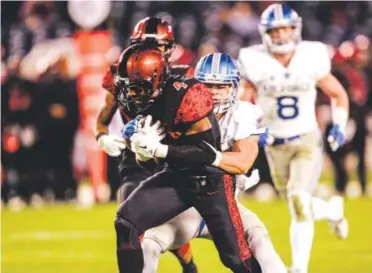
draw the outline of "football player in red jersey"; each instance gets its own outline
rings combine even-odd
[[[132,34],[130,38],[130,45],[139,44],[145,44],[156,45],[157,48],[163,51],[169,64],[171,74],[181,76],[192,77],[194,70],[189,63],[175,64],[171,62],[172,54],[175,49],[175,39],[173,29],[171,25],[167,22],[159,18],[153,17],[146,17],[138,22],[134,28]],[[114,88],[113,83],[113,74],[117,65],[118,64],[112,64],[107,70],[104,78],[103,87],[108,90],[112,90]]]
[[[113,116],[119,107],[115,97],[115,89],[112,76],[116,73],[117,63],[108,68],[102,86],[109,91],[106,96],[106,101],[97,119],[96,126],[96,137],[101,147],[108,155],[120,158],[119,171],[121,182],[119,197],[120,202],[126,199],[141,182],[154,173],[143,169],[139,167],[135,160],[134,154],[128,149],[126,149],[120,137],[108,134],[108,128]],[[158,18],[147,17],[136,24],[130,39],[132,45],[137,44],[145,44],[150,46],[154,46],[163,51],[168,60],[173,51],[175,42],[172,26],[167,22]],[[197,269],[193,259],[190,242],[177,249],[170,251],[177,257],[183,268],[183,273],[196,273]],[[188,65],[173,65],[171,68],[171,74],[182,76],[192,76],[194,70]],[[135,118],[136,114],[132,109],[123,107],[119,109],[124,124]]]
[[[165,161],[164,169],[142,182],[139,186],[118,208],[115,226],[117,237],[117,256],[120,273],[141,273],[143,268],[143,255],[140,244],[140,236],[145,231],[166,222],[192,206],[196,208],[207,224],[223,264],[234,272],[251,272],[251,252],[245,239],[244,231],[234,195],[235,185],[233,176],[218,168],[221,163],[220,135],[218,123],[213,113],[213,99],[207,87],[193,78],[186,78],[169,75],[166,57],[159,49],[135,45],[128,48],[120,57],[114,78],[115,86],[115,96],[118,104],[122,108],[140,115],[146,116],[145,124],[131,139],[134,145],[137,161],[150,161],[154,159],[161,159]],[[164,141],[157,131],[159,123],[165,126],[167,135]],[[151,117],[157,123],[151,125]]]

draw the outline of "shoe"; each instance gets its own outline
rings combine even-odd
[[[328,202],[332,212],[332,220],[330,220],[330,222],[331,228],[336,235],[341,239],[346,239],[348,235],[349,231],[349,227],[348,222],[344,215],[344,199],[340,196],[332,196]]]
[[[349,230],[348,220],[346,218],[342,218],[341,220],[335,222],[331,222],[331,227],[333,231],[334,231],[338,238],[345,240],[348,236]]]

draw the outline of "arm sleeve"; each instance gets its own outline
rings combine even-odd
[[[203,132],[188,136],[186,137],[190,140],[187,142],[191,142],[195,144],[172,145],[168,145],[168,151],[166,159],[172,161],[177,161],[190,162],[203,164],[210,165],[216,160],[217,152],[215,148],[204,139],[209,139],[211,135],[213,135],[212,129],[208,130]]]

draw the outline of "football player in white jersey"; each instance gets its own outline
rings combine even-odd
[[[261,123],[261,110],[256,106],[248,102],[237,102],[237,88],[240,78],[237,65],[229,55],[221,53],[215,53],[204,56],[199,62],[194,73],[194,78],[206,84],[212,93],[215,103],[214,111],[219,122],[221,134],[221,154],[219,167],[230,173],[236,174],[238,189],[243,191],[257,183],[259,179],[257,170],[253,171],[252,176],[248,178],[244,175],[253,164],[258,153],[258,136],[265,132],[265,127]],[[145,264],[143,273],[155,273],[157,269],[160,255],[166,251],[174,249],[195,238],[199,237],[211,239],[208,229],[200,215],[195,208],[190,208],[164,225],[151,229],[145,232],[142,243]],[[263,272],[268,273],[285,273],[287,269],[276,252],[269,238],[267,230],[264,225],[256,215],[242,205],[238,205],[248,243]],[[239,215],[232,215],[232,217],[239,217]]]
[[[287,198],[291,215],[290,238],[292,253],[292,272],[307,272],[314,232],[314,220],[325,219],[332,221],[339,236],[345,238],[348,232],[348,226],[343,213],[343,199],[339,197],[333,197],[327,202],[312,196],[320,175],[322,166],[322,142],[315,115],[315,101],[318,87],[332,99],[333,125],[327,140],[334,151],[344,143],[345,130],[349,111],[349,103],[347,95],[343,87],[330,71],[331,64],[326,45],[320,42],[301,41],[301,26],[302,20],[295,11],[281,4],[272,4],[262,14],[258,27],[264,43],[241,49],[239,55],[240,72],[245,81],[245,94],[255,94],[257,104],[261,107],[268,130],[266,137],[259,140],[264,144],[270,144],[266,148],[266,153],[272,177],[277,190]]]

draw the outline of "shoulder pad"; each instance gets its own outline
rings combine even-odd
[[[196,122],[204,118],[213,111],[214,104],[211,92],[208,89],[204,84],[198,82],[191,85],[187,90],[185,94],[182,99],[181,103],[176,114],[176,122],[185,123],[191,123]]]

